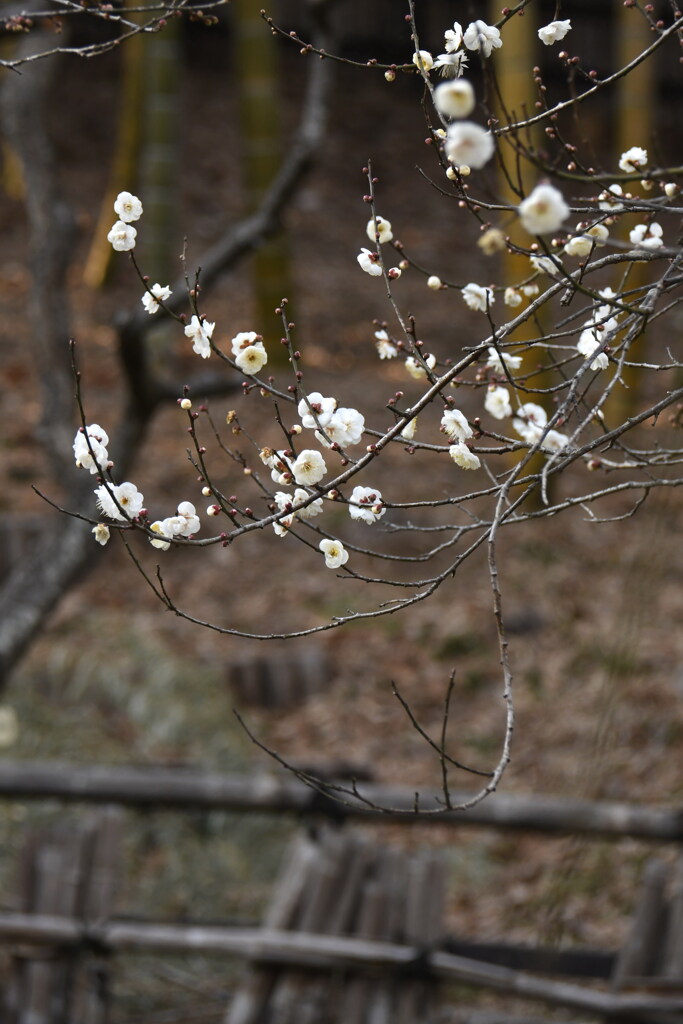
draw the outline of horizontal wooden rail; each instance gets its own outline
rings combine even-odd
[[[300,782],[294,775],[265,773],[258,775],[221,774],[181,768],[78,765],[0,760],[0,799],[56,799],[73,802],[115,803],[132,807],[151,807],[202,810],[219,809],[238,812],[317,813],[356,818],[389,819],[411,825],[425,820],[414,812],[414,790],[365,782],[357,785],[363,798],[389,811],[378,811],[353,798],[343,805]],[[618,838],[626,836],[662,842],[683,841],[683,811],[679,808],[601,801],[594,802],[548,796],[495,793],[468,811],[444,811],[439,817],[440,824],[482,826],[560,834],[587,834]],[[420,809],[431,812],[440,806],[437,796],[421,798]],[[453,804],[468,798],[466,793],[451,793]]]
[[[611,993],[575,984],[535,977],[525,972],[482,962],[439,951],[428,952],[408,946],[355,938],[256,928],[130,923],[119,921],[86,925],[70,918],[0,913],[0,939],[6,942],[57,947],[88,947],[105,951],[151,949],[166,953],[174,952],[215,953],[243,958],[256,962],[316,970],[365,969],[389,971],[395,974],[427,973],[434,978],[463,983],[554,1005],[606,1016],[635,1017],[667,1013],[683,1013],[683,995],[653,995],[649,993]]]

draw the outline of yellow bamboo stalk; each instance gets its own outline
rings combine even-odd
[[[234,0],[231,5],[234,29],[234,61],[238,74],[239,106],[246,205],[248,210],[253,210],[264,195],[281,160],[282,146],[277,98],[280,90],[279,56],[275,39],[264,27],[258,5],[251,0]],[[252,283],[256,329],[271,343],[268,347],[270,359],[286,358],[284,349],[274,343],[281,335],[279,322],[273,312],[285,295],[291,298],[291,279],[286,236],[281,232],[255,253],[252,265]]]
[[[101,205],[99,217],[83,272],[84,283],[91,288],[98,289],[105,283],[111,262],[113,251],[107,239],[108,232],[115,219],[113,204],[119,192],[123,190],[134,191],[136,186],[138,159],[141,134],[141,106],[143,86],[144,43],[142,34],[136,34],[121,49],[122,70],[121,101],[116,144],[109,183]],[[137,0],[126,0],[126,7],[135,6]],[[133,19],[137,16],[130,12],[127,17]]]

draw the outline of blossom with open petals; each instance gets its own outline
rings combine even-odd
[[[460,410],[454,409],[446,409],[442,415],[440,427],[441,431],[446,434],[449,439],[456,441],[463,441],[473,436],[473,431],[464,415]]]
[[[194,505],[191,502],[185,501],[179,504],[177,510],[177,515],[185,522],[178,531],[179,536],[189,537],[195,534],[199,531],[201,524]]]
[[[324,539],[319,544],[319,549],[324,553],[326,567],[334,569],[341,567],[349,560],[349,554],[344,547],[341,541],[330,539]]]
[[[643,148],[634,146],[621,154],[619,161],[619,168],[626,172],[638,172],[648,165],[648,152]]]
[[[373,524],[384,515],[386,510],[382,505],[382,496],[380,491],[374,488],[355,486],[350,497],[349,512],[351,519],[361,520],[369,524]]]
[[[416,380],[421,380],[427,378],[427,373],[423,365],[415,358],[411,356],[405,360],[405,368],[412,378]],[[432,370],[436,364],[436,358],[433,354],[429,354],[423,357],[427,369]]]
[[[537,235],[556,231],[569,214],[570,211],[560,191],[548,183],[541,183],[535,187],[528,197],[519,205],[518,211],[523,227],[531,234]]]
[[[619,201],[619,197],[623,197],[623,189],[617,182],[608,187],[608,189],[599,194],[599,209],[603,211],[607,211],[615,213],[624,210],[623,204]]]
[[[382,269],[378,261],[377,254],[361,246],[361,251],[357,257],[357,261],[362,269],[371,276],[382,276]]]
[[[235,360],[236,365],[243,373],[251,375],[257,374],[267,362],[268,356],[265,348],[262,342],[256,342],[255,344],[249,345],[237,354]]]
[[[296,510],[296,515],[302,519],[310,519],[315,517],[323,512],[323,499],[317,498],[301,509]],[[309,493],[302,488],[296,488],[294,492],[293,499],[294,504],[297,505],[311,497]]]
[[[484,21],[478,20],[469,24],[463,35],[463,40],[466,47],[470,50],[477,51],[484,57],[490,57],[492,50],[502,46],[502,41],[499,29],[495,26],[487,25]]]
[[[104,484],[95,490],[98,506],[103,513],[111,519],[120,520],[133,519],[139,514],[144,505],[144,497],[132,482],[125,482],[120,485],[110,485],[108,491]]]
[[[120,220],[115,222],[108,234],[107,238],[115,251],[130,251],[135,247],[137,232],[135,228]]]
[[[546,273],[551,276],[557,277],[561,277],[563,272],[560,261],[547,256],[539,256],[533,255],[529,258],[532,268],[536,271]],[[529,294],[526,286],[523,290],[525,294]]]
[[[375,219],[370,219],[367,224],[366,229],[367,234],[370,241],[375,242],[378,235],[380,244],[388,242],[393,239],[392,225],[388,220],[378,215]]]
[[[445,40],[444,47],[447,53],[453,53],[461,48],[463,41],[463,31],[460,23],[454,21],[453,28],[445,31],[444,36]]]
[[[488,349],[488,356],[486,364],[486,368],[492,369],[495,373],[505,375],[505,367],[509,372],[518,369],[521,365],[523,360],[523,356],[515,356],[506,352],[499,352],[495,347],[491,346]]]
[[[535,443],[540,437],[547,422],[547,415],[544,409],[535,403],[529,402],[520,407],[512,423],[513,429],[525,440],[530,443]]]
[[[103,546],[107,544],[110,538],[110,531],[108,526],[103,523],[99,523],[91,529],[97,543]]]
[[[586,359],[591,357],[595,351],[601,347],[604,339],[604,333],[602,339],[594,326],[590,326],[582,331],[577,346],[577,351]],[[608,355],[604,352],[599,352],[590,364],[590,370],[597,371],[607,368],[609,364]],[[616,319],[614,323],[616,326]]]
[[[481,286],[475,283],[471,282],[464,287],[461,291],[462,298],[470,309],[486,312],[487,308],[495,303],[495,298],[492,289]]]
[[[460,442],[449,447],[449,455],[460,468],[467,470],[475,470],[480,468],[481,462],[477,455],[469,449],[465,443]]]
[[[262,340],[262,336],[252,331],[250,332],[241,332],[232,338],[231,343],[231,349],[234,356],[237,356],[240,352]]]
[[[142,204],[139,198],[127,191],[122,191],[118,195],[114,203],[114,210],[121,222],[128,223],[139,220],[143,211]]]
[[[663,232],[660,224],[656,222],[648,224],[639,224],[629,232],[629,239],[632,244],[642,248],[653,250],[663,246],[662,236]]]
[[[434,61],[433,66],[434,70],[438,70],[443,77],[452,78],[456,78],[462,76],[469,59],[467,54],[463,49],[456,52],[447,52],[438,56]]]
[[[398,354],[398,350],[391,340],[387,332],[384,329],[374,332],[376,348],[379,357],[381,360],[395,358]]]
[[[495,151],[495,143],[493,135],[474,122],[462,121],[456,121],[449,125],[445,145],[445,152],[449,161],[457,167],[464,165],[477,169],[482,168],[489,160]]]
[[[320,431],[315,432],[316,439],[328,448],[335,443],[339,444],[342,448],[350,445],[354,445],[360,442],[365,426],[364,416],[356,409],[343,407],[336,410],[324,428],[324,434]]]
[[[109,466],[109,458],[106,446],[109,441],[106,431],[98,424],[93,424],[77,431],[73,444],[73,451],[77,467],[87,469],[93,474],[101,472]]]
[[[475,98],[474,91],[470,82],[462,78],[457,78],[439,84],[434,91],[433,97],[435,107],[444,117],[453,118],[463,118],[468,116],[475,107]]]
[[[538,38],[547,46],[553,45],[554,43],[563,39],[572,28],[570,20],[559,20],[552,22],[538,30]]]
[[[519,290],[513,287],[509,287],[505,289],[504,298],[505,305],[511,308],[515,308],[522,304],[523,297]]]
[[[312,392],[298,403],[297,411],[304,428],[310,429],[325,428],[330,421],[337,406],[337,400],[333,397],[325,397],[318,392]]]
[[[501,420],[512,415],[512,411],[509,392],[505,387],[499,386],[490,386],[487,391],[486,397],[484,403],[485,410],[496,419]]]
[[[319,482],[324,476],[327,471],[325,462],[321,454],[315,450],[309,449],[304,449],[298,456],[291,466],[291,472],[297,484],[304,485],[313,485]]]
[[[141,301],[145,309],[150,315],[156,313],[159,308],[159,303],[165,301],[171,296],[172,292],[171,288],[167,286],[162,286],[158,283],[154,283],[142,296]]]
[[[193,351],[204,359],[209,358],[211,351],[210,342],[215,326],[215,322],[211,323],[205,320],[200,320],[197,315],[193,315],[190,324],[185,326],[184,331],[185,335],[192,340],[193,347]]]
[[[551,429],[545,435],[542,442],[542,448],[544,451],[554,453],[562,451],[569,444],[569,439],[566,435]]]

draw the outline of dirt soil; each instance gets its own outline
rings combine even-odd
[[[677,805],[683,796],[683,609],[680,501],[674,491],[652,496],[635,518],[598,526],[581,510],[515,528],[502,540],[501,577],[510,635],[517,715],[512,761],[500,791]],[[184,763],[227,770],[276,770],[251,746],[234,721],[228,677],[232,663],[263,652],[263,645],[205,631],[165,613],[119,546],[111,544],[94,572],[68,594],[13,679],[4,701],[18,714],[19,734],[6,756],[82,762]],[[416,389],[396,364],[377,363],[372,321],[392,318],[381,285],[358,270],[355,254],[366,243],[363,166],[370,157],[378,177],[378,206],[418,263],[456,283],[494,279],[498,271],[473,247],[477,226],[464,227],[416,166],[435,174],[413,82],[355,75],[338,68],[328,136],[316,167],[285,218],[292,279],[289,304],[308,387],[363,409],[380,408],[397,389]],[[259,737],[286,757],[304,763],[352,762],[384,781],[437,792],[441,768],[392,695],[394,682],[426,729],[437,735],[449,674],[456,672],[450,732],[455,756],[489,768],[497,758],[503,720],[500,671],[485,560],[477,555],[430,600],[403,613],[267,649],[270,658],[296,656],[314,642],[323,647],[331,670],[316,694],[291,709],[248,708],[247,719]],[[442,848],[452,871],[447,916],[452,932],[476,939],[617,948],[626,934],[648,847],[640,843],[532,836],[428,824],[373,828],[377,841]],[[112,322],[116,310],[138,304],[140,290],[124,257],[115,262],[111,283],[97,294],[84,288],[82,274],[110,161],[118,100],[118,59],[114,56],[92,63],[65,62],[55,87],[51,114],[63,188],[78,217],[80,234],[70,275],[74,333],[83,361],[88,420],[109,424],[120,415]],[[131,817],[128,873],[120,911],[155,918],[256,918],[260,912],[289,826],[212,814],[185,821],[163,814]],[[358,596],[358,582],[340,584],[301,548],[269,535],[230,549],[208,548],[198,559],[172,551],[167,575],[184,608],[202,617],[263,632],[304,628],[343,611]],[[243,195],[234,83],[226,68],[228,43],[223,35],[195,34],[184,57],[177,236],[188,235],[190,263],[240,215]],[[2,508],[11,522],[45,515],[29,484],[53,488],[32,434],[38,410],[25,311],[30,289],[22,202],[0,195],[0,294],[4,310],[0,352],[4,418]],[[158,416],[132,474],[151,508],[162,508],[184,499],[205,505],[185,456],[185,422],[175,405]],[[416,314],[419,335],[443,361],[477,339],[482,325],[453,292],[430,292],[420,274],[408,272],[396,288],[404,309]],[[185,962],[174,981],[165,967],[137,961],[124,972],[114,1020],[123,1024],[173,1005],[188,977],[210,993],[227,983],[217,963]],[[280,326],[256,322],[247,264],[204,295],[204,309],[222,339],[252,329],[277,338]],[[284,49],[280,120],[287,138],[302,90],[302,58]],[[2,809],[5,873],[21,842],[19,825],[61,812],[9,804]],[[429,460],[400,454],[381,476],[382,491],[418,490]],[[212,401],[217,423],[231,407],[249,424],[258,423],[258,397]],[[195,367],[182,337],[173,340],[171,358],[180,380]],[[226,489],[247,487],[232,464],[215,459]],[[12,909],[11,890],[5,886],[1,909]],[[472,787],[464,775],[453,779],[454,788]],[[586,483],[572,476],[568,490]]]

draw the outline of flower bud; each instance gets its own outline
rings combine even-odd
[[[427,287],[433,290],[438,290],[442,288],[442,281],[437,275],[433,275],[427,278]]]
[[[192,409],[192,403],[190,399],[185,398],[180,401],[180,408],[186,411]]]

